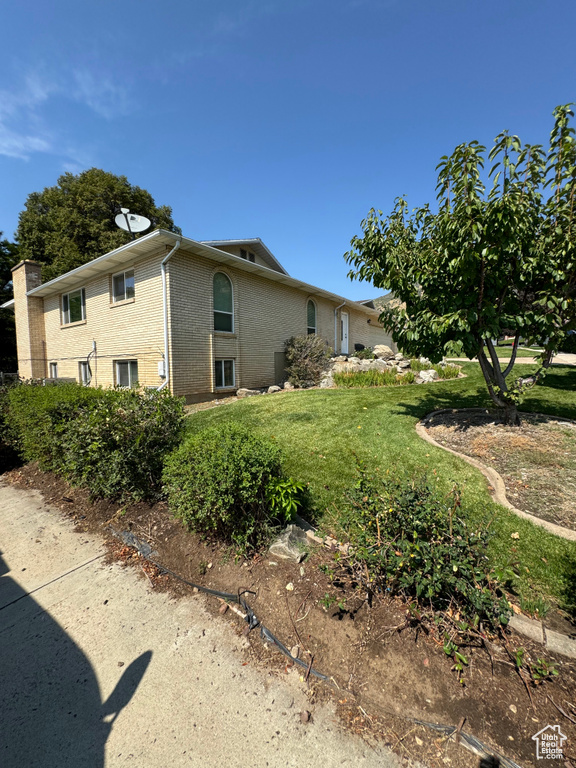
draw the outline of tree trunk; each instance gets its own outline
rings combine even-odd
[[[521,423],[518,410],[516,404],[508,404],[503,408],[502,407],[501,412],[502,424],[509,426],[520,426]]]

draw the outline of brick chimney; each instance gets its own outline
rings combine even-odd
[[[41,284],[41,265],[31,260],[23,260],[12,269],[18,364],[19,376],[25,379],[46,377],[44,310],[44,299],[39,297],[28,297],[26,293]]]

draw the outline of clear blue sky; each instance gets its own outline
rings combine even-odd
[[[76,172],[94,166],[128,177],[129,181],[149,190],[158,204],[168,204],[184,234],[197,240],[260,236],[293,276],[355,299],[379,294],[372,287],[349,281],[342,256],[371,206],[390,211],[396,195],[407,194],[411,207],[434,199],[435,164],[459,142],[477,139],[486,145],[505,127],[528,142],[547,143],[554,105],[576,100],[575,0],[285,0],[172,0],[135,2],[31,0],[4,4],[2,45],[0,49],[0,229],[11,239],[28,193],[53,185],[65,170]]]

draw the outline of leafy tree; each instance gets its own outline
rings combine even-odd
[[[20,215],[16,236],[20,250],[20,258],[34,260],[43,264],[43,280],[52,279],[130,241],[130,234],[118,228],[114,220],[121,206],[150,219],[154,228],[162,228],[172,231],[181,232],[173,223],[171,207],[165,206],[157,207],[151,195],[145,190],[130,184],[125,176],[118,176],[96,168],[92,168],[77,175],[66,173],[59,178],[56,186],[46,188],[41,192],[33,192],[28,196],[25,209]]]
[[[17,369],[17,363],[15,329],[14,314],[13,310],[0,310],[0,337],[1,341],[0,348],[0,370],[14,373]],[[12,276],[11,269],[18,261],[18,249],[16,245],[3,238],[0,231],[0,305],[13,298],[12,286]]]
[[[349,276],[372,281],[375,286],[391,289],[402,305],[387,304],[380,319],[406,354],[423,354],[437,362],[448,343],[459,342],[468,358],[478,357],[491,399],[502,410],[505,423],[519,424],[517,406],[523,393],[539,379],[576,320],[576,279],[574,194],[576,187],[576,147],[573,130],[570,126],[571,104],[554,109],[555,123],[547,153],[540,145],[522,145],[518,137],[505,132],[496,137],[490,154],[492,186],[487,191],[483,178],[485,148],[475,141],[459,145],[449,157],[443,157],[438,165],[437,212],[427,205],[409,212],[405,198],[398,198],[389,217],[373,209],[362,223],[363,237],[354,237],[345,259],[354,266]],[[520,338],[545,345],[538,374],[524,379],[510,380]],[[507,366],[499,363],[494,341],[506,332],[514,335],[513,354]]]

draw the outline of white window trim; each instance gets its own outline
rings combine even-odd
[[[131,372],[130,363],[134,363],[138,366],[138,359],[124,359],[120,360],[113,360],[114,370],[114,381],[116,387],[129,388],[133,388],[138,383],[139,379],[138,377],[135,382],[131,380]],[[119,380],[120,379],[118,367],[121,364],[128,364],[128,376],[129,380],[128,387],[123,386],[125,385],[120,385]]]
[[[50,362],[49,367],[50,378],[58,378],[58,363],[56,362]]]
[[[318,315],[317,317],[318,309],[317,304],[313,299],[309,298],[307,301],[306,306],[307,333],[309,335],[317,334],[318,320]],[[315,322],[312,333],[309,330],[313,327],[308,325],[308,306],[310,302],[314,306]]]
[[[212,274],[212,309],[213,307],[212,320],[214,333],[231,334],[235,333],[234,303],[234,286],[232,280],[228,274],[220,270],[217,271]],[[215,309],[214,303],[214,281],[217,274],[222,274],[230,281],[232,304],[232,311],[230,312]],[[215,327],[215,313],[217,312],[231,316],[232,321],[231,326],[232,326],[230,331],[217,330]]]
[[[133,302],[135,299],[135,272],[134,268],[128,268],[130,269],[123,270],[116,273],[112,274],[111,281],[111,292],[112,304],[117,304],[129,302]],[[124,276],[124,298],[121,299],[116,297],[114,289],[114,279],[120,275]],[[129,298],[126,297],[126,274],[131,272],[134,279],[134,296]]]
[[[82,287],[61,295],[61,325],[73,325],[77,323],[85,322],[86,318],[86,305],[85,288]],[[70,321],[70,295],[77,293],[77,292],[81,292],[81,320]],[[67,311],[68,319],[66,319],[66,313],[64,307],[64,301],[67,296],[68,298],[68,309]]]
[[[233,383],[230,385],[226,385],[218,386],[216,382],[216,377],[215,375],[214,386],[215,390],[225,390],[234,389],[236,386],[236,372],[235,359],[231,358],[218,358],[214,360],[214,366],[218,363],[222,363],[222,378],[224,378],[224,362],[232,362],[232,374]]]

